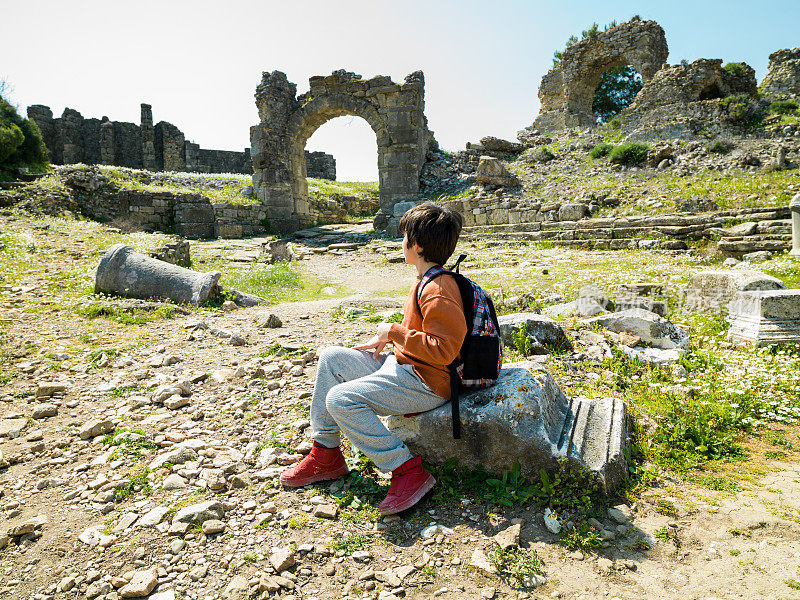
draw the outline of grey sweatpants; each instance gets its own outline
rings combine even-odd
[[[385,427],[378,417],[428,411],[443,404],[446,400],[432,392],[430,388],[416,373],[411,365],[399,365],[393,355],[381,355],[377,360],[372,358],[372,353],[336,346],[323,349],[319,356],[318,368],[310,412],[311,437],[324,446],[335,447],[340,445],[340,431],[382,471],[387,472],[395,469],[411,458],[411,453],[402,441]]]

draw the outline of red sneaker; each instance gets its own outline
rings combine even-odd
[[[333,448],[326,448],[314,442],[310,453],[298,464],[285,470],[280,476],[281,483],[287,487],[300,487],[322,481],[333,480],[345,475],[349,472],[343,455],[339,447]]]
[[[384,515],[388,515],[398,513],[410,508],[420,501],[428,491],[432,489],[436,482],[433,476],[422,467],[420,457],[414,457],[403,464],[392,472],[392,478],[387,496],[379,506],[379,511]]]

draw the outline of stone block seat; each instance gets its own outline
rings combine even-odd
[[[728,336],[730,341],[752,345],[756,347],[785,342],[800,344],[800,289],[781,289],[777,290],[739,291],[728,306],[730,325]]]
[[[540,469],[556,470],[559,459],[568,459],[573,466],[585,467],[596,473],[603,490],[610,494],[626,478],[627,468],[624,451],[627,443],[628,419],[624,402],[618,399],[567,398],[552,377],[538,363],[527,361],[504,365],[498,383],[493,387],[460,395],[460,411],[462,426],[462,439],[453,439],[450,403],[412,417],[392,416],[383,418],[389,429],[404,441],[413,453],[422,456],[425,461],[439,466],[454,456],[458,458],[460,468],[473,469],[482,465],[488,473],[500,474],[511,470],[515,460],[520,463],[522,473],[533,480],[540,478]]]

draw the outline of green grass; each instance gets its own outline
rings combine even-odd
[[[105,318],[126,325],[143,324],[164,319],[172,319],[175,315],[175,308],[166,304],[154,310],[146,310],[137,308],[131,309],[126,309],[118,306],[95,303],[83,303],[75,306],[74,311],[77,314],[87,319]]]
[[[524,585],[526,580],[533,575],[543,575],[542,567],[542,563],[535,549],[525,549],[517,547],[511,547],[506,549],[497,548],[490,551],[488,557],[491,563],[501,576],[511,578],[520,586]]]
[[[220,189],[199,185],[199,179],[212,176],[212,174],[195,175],[182,173],[171,175],[180,179],[180,184],[167,182],[149,183],[144,183],[137,178],[143,173],[121,167],[101,166],[100,171],[115,184],[122,189],[156,192],[187,193],[199,193],[206,197],[213,203],[223,203],[244,205],[261,203],[258,198],[241,196],[240,192],[245,186],[252,185],[252,176],[241,174],[219,174],[212,178],[225,180],[227,183]]]
[[[362,196],[364,195],[377,197],[378,191],[378,182],[343,182],[309,177],[307,180],[308,190],[309,194],[328,196],[340,195],[341,196]]]
[[[346,554],[350,554],[356,551],[363,550],[368,550],[371,546],[372,540],[364,534],[350,533],[337,538],[327,544],[328,549],[335,553],[340,550],[343,550]]]

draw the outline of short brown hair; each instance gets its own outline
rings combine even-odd
[[[461,214],[448,207],[432,202],[426,202],[416,206],[405,213],[399,222],[399,232],[407,237],[408,245],[418,244],[421,249],[421,254],[425,260],[442,266],[452,254],[456,246],[462,227],[463,218]]]

